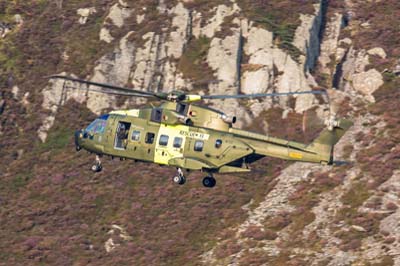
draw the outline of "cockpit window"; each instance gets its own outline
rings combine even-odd
[[[151,121],[156,122],[161,122],[162,116],[162,109],[158,108],[154,108],[152,111],[151,116]]]
[[[105,114],[101,116],[97,119],[106,120],[107,120],[109,116],[109,114]]]
[[[186,114],[186,111],[185,113],[187,105],[186,104],[178,103],[177,103],[176,107],[176,111],[180,114]]]
[[[96,133],[100,134],[104,133],[109,115],[107,114],[101,116],[91,123],[86,129],[87,132]]]

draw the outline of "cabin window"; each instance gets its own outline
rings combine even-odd
[[[154,142],[155,134],[150,132],[149,132],[146,134],[145,143],[150,144],[152,144]]]
[[[221,139],[217,139],[215,143],[215,148],[220,148],[222,145],[222,140]]]
[[[174,140],[173,147],[176,148],[181,148],[183,140],[181,137],[175,137]]]
[[[204,142],[200,140],[197,140],[194,145],[194,150],[200,152],[203,150]]]
[[[140,139],[140,131],[138,131],[136,130],[132,132],[132,138],[131,136],[132,141],[139,141]]]
[[[163,146],[167,146],[168,144],[169,136],[167,135],[161,135],[159,141],[159,145]]]

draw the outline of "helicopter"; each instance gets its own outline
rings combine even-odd
[[[205,95],[189,94],[181,91],[163,92],[152,92],[137,90],[60,75],[54,75],[47,78],[54,79],[61,79],[88,85],[87,90],[101,93],[161,100],[162,104],[156,107],[147,107],[138,109],[116,110],[98,117],[84,129],[77,130],[74,135],[75,146],[77,151],[84,149],[97,155],[91,170],[99,173],[102,169],[101,157],[105,155],[123,160],[128,159],[176,167],[177,173],[172,179],[176,184],[183,185],[186,181],[184,171],[199,170],[208,174],[202,179],[202,184],[209,189],[216,185],[215,174],[251,172],[249,165],[266,156],[289,160],[332,165],[334,146],[349,128],[354,124],[350,121],[345,119],[334,119],[328,120],[327,126],[313,142],[305,144],[247,131],[232,126],[236,121],[236,117],[231,117],[220,111],[195,103],[202,100],[225,99],[231,98],[238,99],[283,96],[303,94],[326,94],[326,91],[320,90],[294,92],[227,95]]]

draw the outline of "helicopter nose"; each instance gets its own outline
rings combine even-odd
[[[80,151],[82,148],[80,144],[81,142],[82,130],[78,130],[77,131],[76,130],[74,135],[75,139],[75,145],[76,151]]]

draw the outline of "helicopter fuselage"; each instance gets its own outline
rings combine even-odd
[[[185,183],[185,178],[182,169],[206,171],[208,175],[203,180],[203,185],[207,187],[214,187],[216,183],[213,173],[250,172],[248,165],[253,162],[265,156],[277,157],[282,159],[327,164],[333,164],[333,147],[351,126],[353,122],[343,119],[337,120],[333,117],[327,123],[328,127],[310,144],[304,144],[250,132],[234,128],[236,117],[230,117],[219,111],[205,106],[192,104],[204,100],[249,99],[272,97],[306,95],[324,95],[329,99],[327,92],[323,90],[278,92],[228,95],[204,95],[187,93],[183,91],[157,92],[145,91],[60,75],[51,75],[49,79],[61,79],[67,82],[87,85],[84,90],[104,94],[166,101],[159,107],[114,111],[97,119],[85,129],[75,132],[75,142],[77,151],[83,148],[96,154],[96,161],[92,168],[93,172],[98,172],[102,169],[100,157],[104,155],[150,162],[177,167],[177,175],[172,178],[174,182],[181,185]],[[76,86],[72,85],[71,88],[80,90],[83,86]]]
[[[326,145],[317,141],[308,145],[233,128],[234,118],[229,118],[222,113],[203,106],[185,105],[174,103],[168,103],[160,107],[128,110],[124,111],[114,111],[97,119],[86,129],[76,132],[75,137],[76,146],[97,154],[142,161],[151,162],[162,165],[167,165],[190,170],[200,170],[212,173],[221,173],[244,172],[250,171],[248,165],[264,156],[268,156],[291,160],[328,164],[332,161],[332,151],[333,145]],[[326,136],[322,140],[326,142]]]

